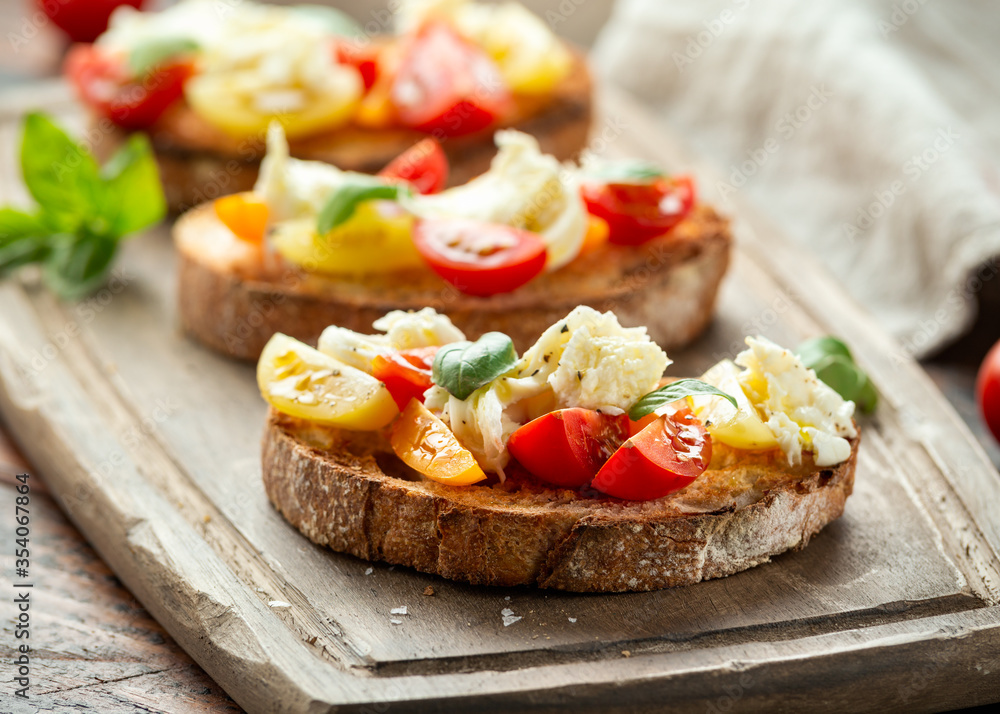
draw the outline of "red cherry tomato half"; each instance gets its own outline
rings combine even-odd
[[[442,22],[430,22],[423,27],[412,40],[401,60],[400,69],[391,87],[391,98],[399,122],[404,126],[441,136],[456,136],[481,130],[492,124],[507,108],[511,98],[495,62],[479,48],[462,38],[454,29]]]
[[[683,488],[692,482],[707,469],[712,454],[711,439],[705,427],[686,410],[667,416],[662,416],[624,443],[606,462],[592,482],[594,488],[608,495],[629,500],[648,500],[660,498]]]
[[[448,160],[440,144],[434,139],[429,137],[422,140],[398,156],[379,172],[379,176],[404,180],[410,183],[416,191],[422,194],[431,194],[440,192],[446,186],[449,170]]]
[[[71,49],[66,59],[65,72],[81,99],[95,111],[126,129],[142,129],[153,125],[169,107],[183,96],[184,83],[194,72],[193,63],[179,61],[155,68],[140,78],[132,78],[120,58],[108,54],[91,45],[78,45]]]
[[[511,435],[508,445],[511,455],[532,474],[539,479],[560,486],[575,488],[589,483],[607,460],[628,437],[629,421],[626,414],[614,416],[582,408],[571,408],[554,411],[535,419],[521,427]]]
[[[107,29],[109,18],[113,10],[122,5],[128,5],[138,9],[144,4],[144,0],[36,0],[35,4],[64,32],[75,42],[92,42]]]
[[[379,45],[370,41],[363,45],[350,39],[345,39],[335,42],[335,58],[337,62],[353,66],[357,68],[362,78],[366,92],[374,86],[378,75],[378,65],[380,49]]]
[[[523,285],[543,271],[547,257],[545,244],[537,234],[508,226],[465,219],[423,219],[415,225],[413,238],[416,248],[434,271],[446,281],[465,294],[483,296],[509,292]]]
[[[977,399],[983,419],[995,438],[1000,442],[1000,341],[991,348],[980,367],[976,382]]]
[[[387,389],[401,411],[415,398],[422,403],[424,399],[424,392],[432,386],[431,378],[433,361],[439,348],[434,346],[399,351],[393,354],[375,356],[372,365],[372,373],[374,377],[385,384]]]
[[[622,245],[636,245],[644,243],[671,230],[689,214],[695,202],[696,192],[692,177],[680,176],[672,178],[661,178],[644,184],[615,184],[585,183],[581,188],[581,194],[590,214],[605,220],[609,227],[608,241]]]

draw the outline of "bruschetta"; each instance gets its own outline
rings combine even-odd
[[[666,348],[681,346],[699,334],[710,321],[719,285],[728,265],[731,238],[727,219],[697,200],[694,179],[635,162],[592,162],[580,167],[544,154],[534,137],[512,130],[497,132],[498,153],[486,173],[462,185],[439,191],[448,161],[432,139],[425,139],[396,160],[381,176],[373,177],[291,157],[280,129],[275,126],[255,191],[224,197],[181,216],[173,231],[180,256],[180,318],[186,330],[210,347],[237,358],[255,359],[269,338],[279,331],[313,344],[329,323],[363,331],[388,310],[431,307],[447,315],[470,337],[497,329],[510,335],[519,349],[526,348],[544,328],[579,304],[615,310],[625,325],[647,325],[654,339]]]
[[[378,334],[362,334],[334,326],[323,333],[318,350],[279,334],[266,347],[256,370],[261,393],[271,406],[263,444],[263,481],[270,500],[291,524],[316,543],[363,559],[383,561],[478,585],[528,585],[577,591],[642,591],[690,584],[743,571],[787,550],[801,548],[829,522],[839,517],[852,490],[860,436],[853,405],[816,377],[795,354],[761,337],[747,337],[747,349],[731,361],[721,361],[698,379],[661,378],[671,361],[642,328],[623,328],[613,313],[578,307],[551,326],[519,357],[509,336],[494,332],[470,343],[447,318],[432,311],[389,313],[374,324]]]
[[[256,180],[268,125],[275,120],[284,126],[293,156],[331,163],[345,169],[373,173],[426,135],[439,139],[451,162],[453,182],[461,183],[485,171],[493,154],[493,132],[510,126],[535,135],[547,152],[566,160],[585,147],[591,119],[591,81],[584,56],[553,35],[546,23],[516,2],[493,4],[461,0],[406,0],[374,21],[361,25],[334,9],[312,5],[281,7],[250,2],[220,3],[213,0],[183,0],[159,13],[141,12],[125,6],[113,15],[109,30],[93,44],[73,47],[66,62],[66,74],[83,102],[102,123],[102,150],[108,152],[134,130],[145,130],[153,140],[169,205],[176,213],[221,195],[249,190]]]

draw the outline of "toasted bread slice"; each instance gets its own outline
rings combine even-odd
[[[222,195],[251,190],[254,185],[265,150],[264,136],[236,139],[208,123],[183,102],[173,107],[148,130],[156,155],[169,208],[176,214]],[[469,135],[443,139],[442,144],[450,163],[449,185],[462,184],[486,171],[496,151],[494,140],[495,131],[502,128],[514,128],[537,137],[542,151],[564,161],[574,158],[587,145],[592,113],[592,83],[585,57],[575,49],[572,72],[552,93],[541,95],[515,95],[514,107],[501,123]],[[401,129],[370,129],[348,126],[327,133],[290,141],[291,155],[297,158],[327,162],[346,170],[375,173],[426,135],[416,131]],[[128,135],[116,129],[101,147],[108,156]]]
[[[841,515],[853,485],[859,438],[852,440],[851,458],[833,468],[814,467],[808,454],[802,467],[789,468],[781,451],[741,452],[716,443],[710,468],[688,487],[665,498],[644,502],[585,496],[575,491],[550,488],[528,479],[512,477],[505,482],[456,488],[423,479],[396,458],[382,433],[342,431],[298,420],[271,410],[263,442],[263,480],[270,500],[288,521],[314,542],[368,560],[379,560],[475,584],[506,586],[528,584],[573,591],[598,592],[644,591],[690,584],[729,575],[768,561],[774,555],[802,547],[827,524]]]
[[[325,326],[336,325],[367,333],[373,322],[390,310],[431,307],[449,316],[472,340],[487,331],[500,331],[510,335],[520,351],[528,347],[547,327],[581,304],[615,312],[623,326],[648,326],[650,336],[665,349],[681,346],[695,338],[709,324],[719,285],[728,265],[731,240],[728,222],[708,206],[699,206],[667,236],[638,247],[604,245],[580,256],[561,269],[542,275],[514,292],[485,298],[461,295],[429,270],[390,273],[352,280],[306,273],[238,239],[219,221],[211,205],[203,205],[180,218],[173,231],[180,257],[179,280],[180,317],[184,328],[203,343],[229,356],[256,360],[268,339],[279,331],[314,345]]]

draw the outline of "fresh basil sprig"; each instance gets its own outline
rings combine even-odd
[[[475,342],[456,342],[441,347],[437,353],[432,368],[432,381],[446,390],[455,397],[462,400],[466,399],[476,390],[512,369],[518,358],[511,337],[498,332],[491,332],[483,335]]]
[[[666,385],[645,395],[636,402],[627,414],[631,420],[636,421],[648,415],[669,404],[689,396],[706,395],[717,396],[727,399],[736,409],[740,408],[735,398],[712,385],[697,379],[682,379]]]
[[[77,144],[48,117],[40,113],[31,113],[25,117],[21,153],[22,174],[27,189],[38,205],[32,212],[9,207],[0,208],[0,278],[29,263],[42,263],[45,283],[60,296],[68,298],[82,297],[103,284],[122,237],[162,220],[166,212],[166,204],[149,141],[143,134],[133,134],[125,145],[101,169],[92,155]]]
[[[586,170],[586,177],[604,183],[648,183],[664,176],[665,172],[661,168],[646,162],[635,160],[622,160],[624,161],[603,162]]]
[[[373,177],[359,178],[342,186],[329,197],[318,217],[317,230],[321,236],[349,220],[359,205],[366,201],[379,199],[396,200],[411,193],[407,185],[385,183]]]
[[[831,335],[804,341],[795,351],[805,366],[814,370],[819,378],[845,399],[853,401],[863,413],[872,413],[877,405],[878,395],[868,375],[857,366],[849,349],[845,343]]]

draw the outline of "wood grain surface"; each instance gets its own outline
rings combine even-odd
[[[31,637],[33,649],[31,697],[17,709],[42,712],[87,711],[117,714],[146,711],[186,713],[231,712],[242,711],[171,638],[124,586],[64,516],[37,475],[30,476],[31,556],[28,580],[34,584]],[[15,543],[14,524],[6,504],[14,504],[16,475],[33,472],[6,437],[0,421],[0,503],[5,504],[0,526],[3,544]],[[13,618],[4,618],[0,656],[5,664],[15,657],[10,646],[15,643]],[[14,700],[6,683],[0,701],[0,711],[12,711]],[[3,552],[5,574],[13,571],[12,553]]]
[[[60,304],[29,274],[0,286],[0,411],[64,508],[140,601],[241,705],[252,711],[376,711],[394,703],[400,710],[549,709],[568,702],[595,711],[655,711],[670,703],[684,710],[798,708],[831,711],[847,708],[941,709],[1000,700],[1000,520],[1000,485],[984,454],[928,378],[825,274],[740,201],[734,201],[739,247],[711,330],[693,349],[677,354],[675,374],[693,373],[739,349],[742,334],[759,332],[785,344],[829,331],[846,338],[884,396],[879,414],[865,421],[856,490],[843,517],[805,549],[736,576],[683,589],[642,594],[593,596],[474,587],[330,553],[307,542],[270,508],[259,481],[259,439],[265,410],[254,385],[252,367],[230,362],[184,339],[175,328],[174,254],[163,229],[128,243],[115,281],[84,304]],[[608,141],[608,152],[644,156],[678,168],[692,163],[623,97],[608,93],[604,127],[627,127]],[[9,157],[16,130],[9,120],[0,130],[0,181],[5,197],[20,195]],[[46,104],[72,122],[76,110],[53,91]],[[505,627],[501,613],[507,607],[523,619]],[[390,609],[406,605],[408,615],[391,619]]]

